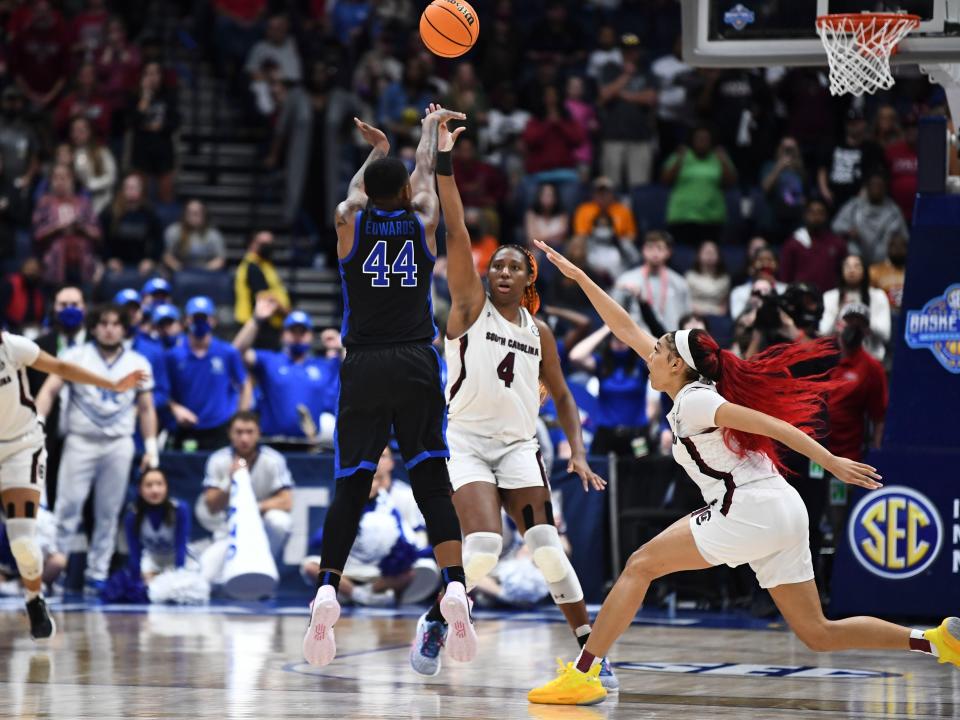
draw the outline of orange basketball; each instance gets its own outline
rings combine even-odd
[[[479,20],[473,8],[462,0],[434,0],[423,12],[420,21],[420,36],[427,48],[437,56],[450,58],[461,56],[473,47],[479,36]]]

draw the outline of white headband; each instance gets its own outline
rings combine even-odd
[[[685,363],[693,369],[699,372],[693,360],[689,345],[689,337],[692,330],[679,330],[675,332],[675,343],[678,353]]]

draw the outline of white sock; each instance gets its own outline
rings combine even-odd
[[[27,603],[38,597],[42,595],[42,591],[38,590],[39,591],[32,591],[25,588],[25,596]]]
[[[593,630],[589,624],[585,624],[578,627],[574,630],[575,636],[579,638],[590,633]]]

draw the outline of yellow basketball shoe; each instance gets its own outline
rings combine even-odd
[[[938,663],[951,663],[960,668],[960,618],[951,617],[944,620],[939,627],[925,631],[923,635],[938,651]]]
[[[528,701],[532,703],[559,705],[592,705],[603,701],[607,697],[607,692],[598,679],[601,667],[599,663],[593,665],[587,673],[583,673],[577,670],[572,662],[565,664],[558,659],[557,678],[540,687],[532,689],[528,694]]]

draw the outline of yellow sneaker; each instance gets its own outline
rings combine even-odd
[[[603,701],[607,695],[607,691],[601,684],[598,678],[601,667],[599,663],[592,666],[590,670],[585,674],[577,670],[571,661],[565,665],[558,659],[557,677],[548,683],[532,690],[528,694],[528,701],[532,703],[559,705],[592,705]]]
[[[960,668],[960,618],[951,617],[944,620],[939,627],[923,632],[924,638],[938,649],[938,663],[952,663]]]

